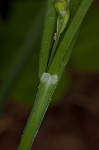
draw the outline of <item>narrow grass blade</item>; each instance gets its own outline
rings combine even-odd
[[[54,6],[54,1],[52,0],[47,0],[46,9],[45,15],[44,26],[42,38],[41,47],[40,54],[39,69],[39,77],[41,77],[41,75],[45,72],[46,72],[48,61],[49,56],[51,48],[52,42],[53,42],[53,38],[54,34],[53,34],[55,30],[56,22],[56,12]]]
[[[81,4],[80,4],[79,8],[70,24],[66,33],[59,47],[58,48],[56,53],[50,66],[49,71],[50,74],[58,74],[58,75],[60,79],[60,67],[62,67],[62,65],[61,65],[63,61],[64,55],[65,57],[66,52],[70,45],[73,39],[79,28],[79,27],[81,24],[88,10],[88,9],[90,6],[93,0],[82,0]]]
[[[68,12],[67,10],[68,15],[67,13],[65,17],[63,18],[65,18],[64,21],[66,18],[65,24],[66,22],[65,27],[64,29],[67,30],[66,26],[67,27],[68,20],[70,20],[69,23],[71,21],[73,16],[74,16],[76,11],[77,11],[78,6],[80,5],[81,1],[76,0],[72,0],[70,4],[70,0],[69,0],[68,4],[69,2],[68,7]],[[51,55],[50,55],[48,63],[47,70],[47,72],[52,61],[56,51],[58,44],[59,41],[61,37],[61,33],[59,29],[57,33],[56,31],[56,39],[53,45],[53,47],[51,51]]]

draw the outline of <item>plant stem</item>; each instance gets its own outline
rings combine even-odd
[[[52,95],[60,79],[63,71],[68,63],[71,52],[76,40],[77,33],[81,24],[88,9],[92,2],[92,0],[82,0],[80,5],[76,13],[76,14],[69,25],[69,26],[66,33],[57,50],[54,57],[53,58],[54,52],[53,50],[51,61],[52,61],[49,67],[48,72],[50,73],[45,73],[49,76],[44,76],[43,81],[41,80],[37,95],[35,101],[34,106],[28,121],[27,124],[27,125],[24,131],[23,137],[21,140],[18,150],[30,150],[31,148],[32,143],[34,140],[39,128],[46,111],[50,102]],[[55,78],[53,78],[55,75],[58,76],[58,81],[56,82],[55,83]],[[45,55],[46,53],[46,48],[44,54]],[[45,57],[44,55],[43,59]],[[43,69],[39,70],[42,71],[42,70]],[[56,48],[56,43],[55,46]],[[57,44],[57,41],[56,42]],[[54,76],[51,76],[52,75]],[[55,84],[52,84],[53,83]]]
[[[34,140],[39,128],[43,118],[45,114],[51,99],[51,97],[56,87],[57,83],[57,82],[49,84],[49,82],[52,80],[48,79],[50,81],[45,82],[47,81],[43,82],[41,81],[38,91],[34,104],[34,106],[31,113],[29,118],[23,135],[20,143],[19,146],[18,150],[30,150],[31,148],[32,143]],[[49,77],[50,76],[46,73],[45,74],[44,81],[45,79],[46,78],[51,78],[51,76]],[[57,77],[56,74],[55,76]],[[48,75],[48,77],[46,76]],[[48,83],[48,87],[47,85]]]

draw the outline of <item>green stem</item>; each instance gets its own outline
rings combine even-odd
[[[46,73],[42,76],[44,76],[40,83],[40,84],[37,95],[35,100],[33,109],[28,120],[25,130],[18,148],[18,150],[30,150],[32,145],[32,143],[34,140],[39,128],[43,118],[49,105],[51,98],[52,95],[56,87],[57,83],[57,75],[51,76],[50,74]]]
[[[40,77],[42,78],[40,84],[36,98],[33,109],[30,116],[22,138],[18,150],[30,150],[31,148],[32,143],[34,140],[41,123],[47,109],[51,99],[53,93],[57,85],[57,80],[59,81],[63,71],[67,64],[73,47],[76,39],[76,35],[82,22],[85,15],[88,9],[92,2],[92,0],[83,0],[81,3],[81,4],[69,27],[65,35],[65,36],[61,42],[61,43],[56,52],[55,56],[54,56],[50,66],[48,72],[50,73],[46,73]],[[58,74],[52,76],[49,74]]]
[[[18,150],[30,150],[31,148],[32,142],[33,142],[35,138],[42,121],[47,110],[50,102],[51,100],[51,98],[55,89],[57,85],[57,81],[55,84],[50,84],[48,83],[49,86],[45,86],[48,85],[44,82],[42,83],[41,81],[38,91],[34,104],[34,106],[31,113],[29,118],[21,140]],[[74,45],[76,38],[75,39],[72,44],[72,48],[71,46],[68,52],[67,50],[68,53],[66,54],[70,56],[71,51]],[[53,75],[56,76],[57,78],[57,75]],[[43,78],[46,80],[45,78],[47,77]],[[58,80],[59,82],[59,77]]]

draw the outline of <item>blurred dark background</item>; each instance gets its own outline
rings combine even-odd
[[[94,0],[94,1],[87,14],[82,25],[80,33],[67,68],[55,93],[49,109],[43,122],[37,137],[33,145],[33,150],[99,150],[99,2]],[[39,53],[42,29],[43,23],[43,19],[45,8],[45,0],[41,1],[37,0],[36,1],[28,0],[1,0],[0,3],[0,150],[16,150],[22,134],[27,119],[31,110],[36,93],[39,81],[38,76]]]

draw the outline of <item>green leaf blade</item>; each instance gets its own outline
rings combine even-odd
[[[78,9],[78,10],[70,24],[66,33],[60,45],[57,50],[55,57],[54,57],[50,67],[49,69],[49,73],[52,74],[56,74],[54,73],[58,74],[59,77],[60,75],[60,71],[59,71],[64,57],[66,52],[70,45],[73,39],[79,28],[79,27],[81,24],[88,10],[88,9],[90,6],[93,0],[83,0],[81,3],[81,4]]]
[[[40,54],[39,69],[39,77],[41,77],[41,75],[45,72],[46,72],[48,61],[51,47],[53,39],[54,34],[53,34],[55,29],[56,21],[56,12],[54,7],[54,3],[53,0],[47,0],[46,12],[45,17],[43,32],[41,46]]]

